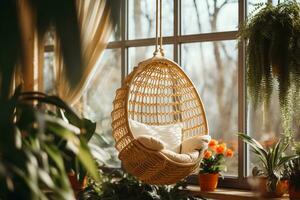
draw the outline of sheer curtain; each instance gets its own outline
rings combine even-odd
[[[106,47],[113,28],[111,17],[111,11],[109,5],[108,0],[77,0],[77,4],[78,18],[81,35],[82,43],[83,63],[84,65],[83,70],[83,74],[82,78],[74,88],[70,87],[66,79],[63,74],[64,70],[64,66],[60,49],[59,44],[56,46],[55,51],[56,62],[54,67],[56,90],[58,95],[67,102],[72,105],[76,103],[80,98],[84,90],[87,86],[95,73],[97,67],[97,63],[99,62],[101,55]]]

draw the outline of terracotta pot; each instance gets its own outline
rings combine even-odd
[[[87,176],[84,177],[83,181],[81,181],[81,182],[77,180],[77,177],[75,173],[68,173],[68,177],[73,190],[74,190],[75,194],[76,193],[82,190],[87,187]]]
[[[293,184],[289,184],[289,196],[290,200],[300,200],[300,190],[298,191],[295,190],[295,186]]]
[[[267,188],[267,178],[265,177],[262,177],[258,178],[259,181],[257,186],[259,187],[257,188],[260,193],[261,196],[267,198],[275,198],[282,197],[288,190],[288,182],[287,180],[283,180],[279,181],[276,187],[276,190],[274,191],[268,191]]]
[[[199,183],[201,191],[214,191],[217,187],[219,174],[217,173],[214,173],[210,174],[199,174]]]

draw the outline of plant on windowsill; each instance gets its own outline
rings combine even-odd
[[[225,163],[226,157],[229,158],[233,156],[233,150],[229,148],[226,147],[226,143],[220,143],[216,140],[212,139],[209,143],[208,145],[208,149],[204,152],[204,156],[200,164],[199,177],[199,183],[201,191],[213,191],[216,189],[220,172],[228,170],[227,169]]]
[[[299,156],[298,158],[295,158],[290,161],[287,166],[287,173],[289,181],[289,197],[291,200],[295,200],[300,199],[300,143],[299,141],[298,143],[296,143],[294,147],[295,149],[296,154]]]
[[[247,51],[246,50],[247,66],[247,78],[249,97],[255,108],[261,103],[268,109],[274,85],[278,85],[279,99],[283,128],[285,135],[292,136],[291,124],[293,114],[300,118],[300,103],[300,38],[300,5],[294,0],[287,0],[276,5],[272,5],[272,3],[263,4],[259,4],[257,13],[249,18],[246,23],[241,29],[239,34],[240,38],[246,41]]]
[[[79,193],[78,200],[99,200],[106,199],[135,200],[185,200],[199,200],[203,198],[198,197],[194,197],[187,192],[187,181],[183,180],[174,185],[152,185],[144,183],[138,180],[134,177],[120,170],[116,170],[110,173],[100,173],[101,180],[97,182],[90,179],[89,185],[86,189]]]
[[[251,146],[252,151],[256,157],[260,160],[260,167],[254,167],[252,171],[253,176],[252,183],[253,187],[260,192],[261,196],[269,198],[280,197],[287,192],[288,186],[287,180],[284,180],[283,173],[285,164],[291,160],[298,157],[298,155],[285,155],[285,152],[289,146],[289,139],[286,138],[280,139],[270,147],[264,148],[259,142],[247,135],[243,133],[239,133],[238,135],[240,139],[241,139],[246,143]]]

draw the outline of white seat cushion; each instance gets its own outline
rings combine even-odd
[[[188,153],[192,152],[196,150],[200,150],[203,151],[207,149],[208,148],[208,144],[211,139],[212,138],[208,135],[205,135],[201,136],[195,136],[187,139],[183,141],[181,145],[182,145],[181,153]]]
[[[156,139],[161,141],[165,146],[166,149],[179,153],[179,150],[178,145],[179,147],[181,143],[182,131],[182,127],[181,123],[177,124],[168,125],[156,126],[152,126],[142,123],[136,121],[131,119],[129,119],[129,123],[131,130],[132,133],[135,138],[137,138],[141,136],[150,136]]]
[[[199,151],[194,151],[186,154],[182,154],[176,153],[172,151],[165,149],[164,148],[161,152],[166,156],[173,161],[181,163],[192,163],[196,161],[198,159],[199,155]]]
[[[151,136],[146,135],[142,135],[135,139],[139,142],[146,147],[152,150],[156,151],[160,151],[164,149],[165,145],[162,141],[156,139]]]

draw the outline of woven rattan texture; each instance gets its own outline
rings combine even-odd
[[[195,88],[190,80],[187,76],[177,64],[165,58],[159,57],[154,58],[141,62],[125,80],[122,87],[117,90],[115,99],[113,103],[112,122],[113,133],[116,143],[116,147],[119,152],[119,156],[125,169],[130,173],[137,177],[144,182],[155,184],[170,184],[174,183],[188,175],[198,166],[198,162],[190,163],[177,163],[169,159],[160,152],[152,151],[143,146],[136,141],[131,132],[128,122],[128,118],[150,125],[168,125],[177,123],[181,123],[183,127],[182,132],[182,141],[196,135],[203,135],[208,133],[208,128],[205,114],[202,102]]]

